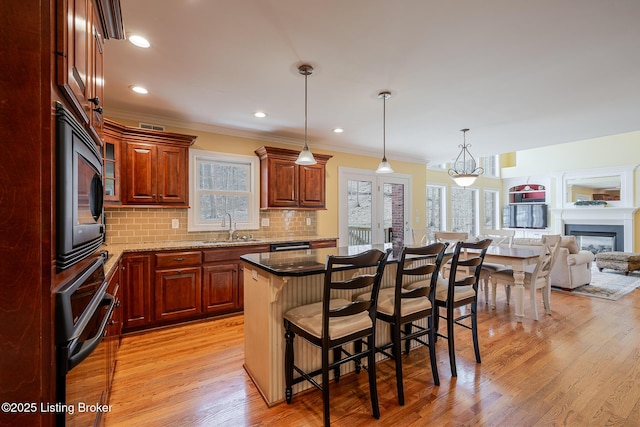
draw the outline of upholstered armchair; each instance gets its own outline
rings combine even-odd
[[[562,236],[558,255],[550,275],[551,286],[568,289],[572,289],[590,283],[592,264],[595,257],[593,253],[589,251],[579,249],[575,236]],[[513,246],[542,246],[542,239],[515,238],[513,242]]]

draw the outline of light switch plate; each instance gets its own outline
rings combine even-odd
[[[261,221],[261,226],[266,227],[270,226],[269,225],[269,218],[262,218]]]

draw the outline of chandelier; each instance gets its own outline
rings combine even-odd
[[[459,186],[463,187],[467,187],[471,185],[475,182],[476,178],[484,173],[484,169],[478,166],[475,159],[468,150],[471,145],[466,143],[466,133],[470,129],[460,129],[463,134],[463,144],[459,146],[461,150],[452,166],[448,171],[448,173]]]

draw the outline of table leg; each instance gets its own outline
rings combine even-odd
[[[525,276],[524,271],[515,270],[515,267],[513,272],[515,285],[514,288],[515,301],[516,305],[515,311],[516,317],[517,322],[522,322],[524,315],[524,300],[525,296],[524,281]]]

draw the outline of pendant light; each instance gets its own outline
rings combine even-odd
[[[386,158],[386,100],[391,97],[391,93],[386,91],[384,92],[380,92],[378,95],[379,98],[383,99],[383,158],[375,172],[380,174],[385,173],[392,173],[394,172]]]
[[[456,184],[462,187],[467,187],[473,184],[478,176],[482,175],[484,171],[483,167],[478,167],[475,159],[468,150],[471,145],[466,145],[466,133],[470,129],[460,129],[463,134],[463,144],[458,147],[461,147],[461,151],[458,155],[453,165],[453,167],[448,170],[448,174],[452,177]]]
[[[317,163],[313,155],[309,149],[307,143],[307,80],[308,76],[312,74],[313,70],[311,66],[307,64],[302,64],[298,69],[299,73],[305,76],[305,110],[304,114],[305,118],[304,125],[304,146],[297,159],[294,163],[301,165],[312,165]]]

